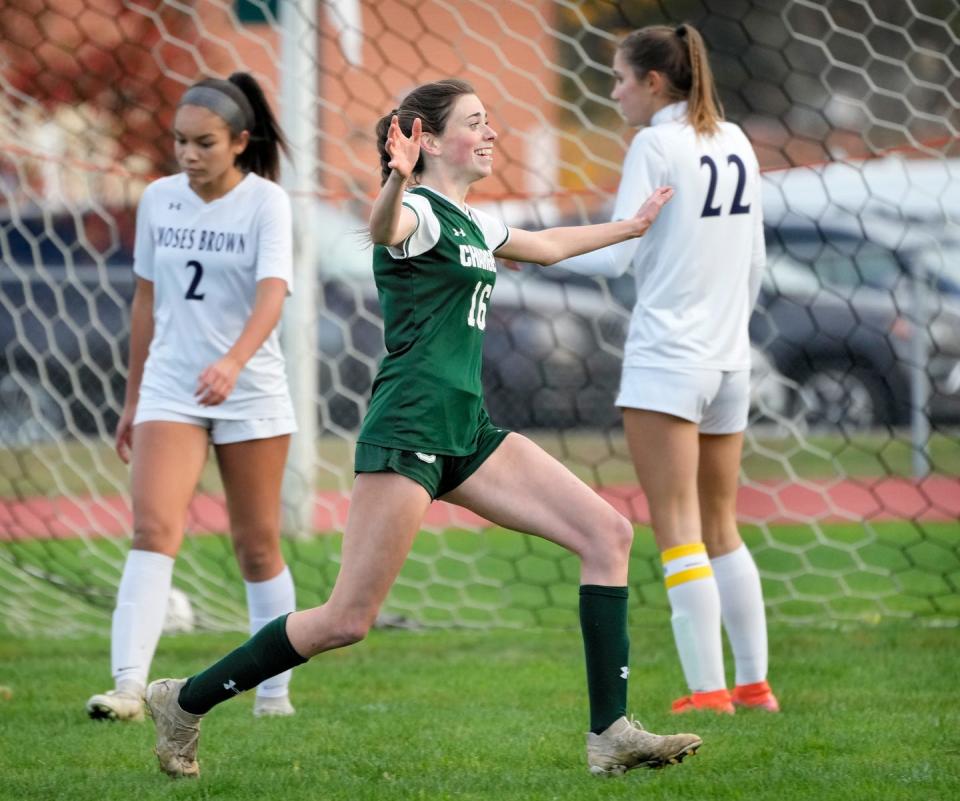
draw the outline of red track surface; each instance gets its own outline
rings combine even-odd
[[[739,500],[739,517],[742,522],[775,524],[843,521],[854,522],[902,519],[960,521],[960,477],[933,476],[918,482],[897,478],[767,483],[741,488]],[[131,530],[131,515],[127,499],[120,495],[102,498],[34,498],[21,501],[0,501],[0,541],[70,538],[80,536],[127,536]],[[229,527],[222,497],[199,494],[191,504],[188,529],[193,532],[225,531]],[[349,500],[339,492],[319,492],[316,497],[313,526],[316,531],[342,531]],[[634,522],[645,523],[649,520],[646,499],[634,484],[603,488],[600,493]],[[486,521],[466,511],[438,501],[431,508],[425,525],[433,529],[482,526]]]

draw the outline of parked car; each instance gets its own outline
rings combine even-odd
[[[907,239],[913,246],[894,251],[852,232],[807,224],[767,228],[768,267],[749,330],[753,346],[752,419],[800,419],[810,425],[841,425],[852,428],[907,424],[911,414],[911,383],[915,365],[931,386],[927,414],[936,422],[960,420],[960,297],[951,293],[954,265],[938,239]],[[605,282],[613,303],[627,314],[634,302],[636,291],[634,277],[630,274]],[[601,286],[595,280],[547,269],[544,278],[582,287]],[[913,280],[923,264],[949,264],[938,271],[923,267],[921,296]],[[922,297],[924,311],[917,311],[917,297]]]
[[[115,240],[117,231],[103,229],[101,217],[87,229],[86,221],[71,214],[45,214],[37,213],[0,218],[0,444],[22,444],[58,437],[65,430],[77,435],[96,433],[108,435],[113,429],[123,401],[129,304],[134,287],[128,256]],[[94,228],[108,255],[104,258],[92,243]]]
[[[500,268],[486,318],[483,382],[487,407],[495,423],[513,429],[606,428],[620,424],[620,413],[614,404],[620,380],[622,348],[629,319],[630,302],[622,297],[619,288],[609,292],[596,282],[549,268],[527,267],[518,272]],[[372,271],[370,244],[363,241],[361,222],[335,208],[326,208],[319,246],[321,256],[318,313],[318,349],[320,353],[320,414],[324,426],[348,431],[359,426],[379,360],[384,352],[382,322]],[[763,353],[754,356],[754,415],[771,418],[781,413],[787,400],[786,384]],[[621,288],[634,281],[628,277],[617,285]]]
[[[607,426],[619,417],[612,403],[619,381],[619,349],[626,323],[599,292],[552,283],[520,281],[506,271],[501,271],[487,312],[483,380],[487,405],[494,422],[509,428],[593,426]],[[318,311],[318,349],[320,353],[320,398],[321,420],[327,426],[349,430],[358,426],[367,403],[375,371],[384,352],[382,321],[371,269],[365,276],[325,278],[320,283]]]
[[[751,339],[769,355],[778,371],[797,385],[789,408],[812,424],[827,423],[861,428],[884,424],[908,424],[911,412],[911,383],[917,380],[929,384],[928,417],[942,422],[960,419],[960,295],[951,290],[955,263],[944,261],[940,241],[907,237],[896,251],[853,231],[821,225],[785,225],[767,230],[768,269],[751,325]],[[946,269],[928,269],[933,261],[945,265]]]
[[[856,164],[839,163],[764,173],[763,193],[769,267],[750,327],[753,352],[753,416],[798,418],[812,425],[841,425],[854,428],[905,424],[910,420],[912,383],[930,386],[924,411],[934,423],[960,420],[960,240],[955,223],[960,219],[960,160],[909,160],[893,157]],[[603,284],[613,300],[624,310],[632,308],[636,293],[634,277],[629,274]],[[546,269],[543,274],[575,285],[600,287],[595,280]],[[760,403],[760,380],[771,394]]]
[[[5,247],[0,265],[0,444],[23,444],[67,435],[111,435],[123,403],[129,330],[129,307],[134,287],[130,252],[116,251],[106,263],[87,257],[79,264],[71,259],[78,250],[78,234],[37,217],[26,222],[0,222]],[[607,425],[618,418],[612,403],[619,376],[618,342],[622,340],[624,318],[598,291],[525,280],[503,270],[487,316],[487,357],[483,377],[489,409],[497,422],[513,428]],[[348,434],[359,426],[379,361],[384,353],[382,321],[372,273],[370,245],[363,240],[363,222],[337,208],[320,207],[316,337],[319,371],[318,410],[321,426]]]
[[[767,232],[770,266],[750,328],[753,344],[752,419],[801,417],[809,422],[860,427],[908,422],[913,373],[927,375],[932,388],[928,412],[934,421],[960,419],[960,299],[960,250],[943,219],[884,225],[874,216],[837,215],[822,219],[782,203]],[[0,441],[32,440],[66,429],[75,433],[111,433],[122,404],[129,303],[134,285],[127,252],[115,248],[107,261],[84,259],[78,232],[39,218],[33,223],[0,221],[3,261],[0,265]],[[607,427],[620,422],[614,401],[619,381],[621,351],[636,289],[632,274],[604,283],[556,270],[527,267],[519,272],[501,270],[487,317],[484,387],[492,419],[509,428]],[[338,207],[317,205],[318,268],[316,341],[319,364],[318,408],[321,426],[348,433],[358,428],[383,349],[382,323],[363,222]],[[781,174],[778,192],[791,183]]]

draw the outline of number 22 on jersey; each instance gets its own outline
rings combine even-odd
[[[718,181],[718,166],[711,156],[703,155],[700,160],[700,165],[708,168],[709,174],[709,183],[701,217],[713,217],[722,215],[722,205],[714,205]],[[750,213],[750,205],[742,203],[746,180],[746,167],[739,156],[732,154],[727,156],[726,162],[737,170],[737,182],[729,212],[730,215]]]

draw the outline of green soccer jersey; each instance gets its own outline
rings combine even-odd
[[[395,249],[376,245],[373,258],[374,272],[383,316],[387,351],[374,382],[370,404],[359,435],[359,442],[431,454],[462,456],[474,452],[479,421],[485,417],[481,379],[482,354],[487,305],[496,279],[495,251],[509,239],[506,224],[474,209],[462,209],[441,194],[422,186],[404,194],[403,203],[418,216],[418,228]]]

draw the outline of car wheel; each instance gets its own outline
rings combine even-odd
[[[811,427],[840,427],[846,430],[865,430],[889,422],[891,407],[889,392],[878,379],[863,369],[847,370],[837,367],[821,367],[808,374],[800,383],[797,395],[798,413]]]
[[[38,376],[19,372],[16,376],[8,374],[0,378],[0,443],[10,446],[28,445],[57,439],[64,426],[64,415],[59,403],[43,384]]]

